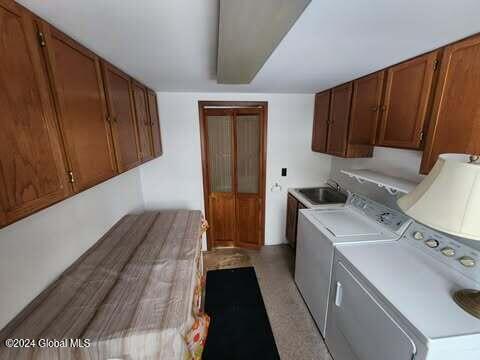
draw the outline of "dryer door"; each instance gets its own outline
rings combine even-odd
[[[326,341],[334,359],[345,360],[410,360],[417,350],[414,343],[399,325],[346,267],[340,262],[336,262],[335,267],[330,300],[326,336]]]

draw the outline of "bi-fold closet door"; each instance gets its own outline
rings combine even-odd
[[[212,246],[232,246],[259,247],[263,241],[263,221],[265,169],[263,167],[264,145],[264,118],[263,109],[255,108],[209,108],[204,110],[203,124],[206,149],[208,202],[208,220],[211,226],[209,234]]]

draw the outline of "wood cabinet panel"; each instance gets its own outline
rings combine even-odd
[[[159,112],[156,93],[152,90],[149,89],[147,92],[149,113],[150,114],[151,124],[152,141],[153,145],[154,156],[157,157],[161,156],[163,152],[161,137],[160,121]]]
[[[387,75],[384,102],[382,109],[382,116],[379,133],[378,145],[403,148],[421,149],[423,132],[426,125],[429,102],[438,52],[436,51],[430,53],[394,66],[387,70]]]
[[[312,150],[317,152],[326,153],[327,139],[329,118],[330,100],[330,90],[320,93],[316,94],[315,98],[314,119],[312,137]]]
[[[236,203],[237,243],[239,246],[246,247],[259,248],[260,246],[259,239],[263,238],[261,233],[262,229],[262,200],[257,195],[237,194]]]
[[[147,92],[146,88],[141,84],[133,80],[133,93],[137,125],[139,135],[139,139],[142,162],[144,162],[153,159],[153,152],[152,135],[148,109],[148,105]]]
[[[59,118],[70,167],[74,178],[73,186],[76,192],[81,191],[95,185],[112,177],[116,174],[116,165],[113,150],[110,125],[107,120],[107,110],[99,59],[96,55],[72,40],[59,31],[42,22],[41,27],[46,39],[46,53],[48,61],[50,77],[53,85]]]
[[[373,154],[373,150],[375,143],[381,102],[383,89],[384,71],[380,71],[354,81],[353,86],[352,104],[348,140],[347,157],[371,157]]]
[[[131,82],[130,77],[106,62],[102,62],[102,64],[109,115],[109,121],[112,128],[117,164],[119,172],[123,172],[141,164],[140,149],[139,149],[137,129],[134,112]]]
[[[287,204],[286,230],[286,236],[287,240],[292,247],[295,248],[296,241],[297,225],[297,216],[298,200],[292,195],[288,193]]]
[[[209,196],[209,223],[211,227],[209,230],[209,235],[215,246],[234,246],[236,238],[236,201],[234,193],[216,193]]]
[[[327,153],[333,155],[344,157],[346,155],[347,145],[347,137],[349,124],[350,110],[352,91],[352,81],[343,85],[333,88],[331,96],[329,120],[329,127],[327,141]]]
[[[47,77],[37,38],[37,34],[32,14],[10,1],[2,1],[0,3],[0,82],[1,86],[0,97],[0,129],[0,226],[10,223],[67,197],[71,191],[67,181],[65,165],[52,102],[49,90]]]
[[[480,38],[480,34],[446,47],[443,57],[437,86],[436,90],[431,122],[421,167],[421,172],[427,174],[432,168],[441,153],[457,153],[480,154]]]

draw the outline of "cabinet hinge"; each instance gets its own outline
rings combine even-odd
[[[43,32],[41,31],[38,32],[38,36],[39,42],[41,47],[45,47],[46,45],[45,37]]]
[[[437,70],[438,69],[439,61],[437,58],[434,62],[433,66],[433,70]]]
[[[75,181],[74,175],[72,171],[70,171],[66,174],[68,174],[69,180],[70,183],[74,183]]]

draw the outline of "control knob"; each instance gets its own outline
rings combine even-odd
[[[474,267],[476,264],[476,260],[468,256],[464,256],[460,258],[459,261],[463,266],[468,267]]]
[[[441,251],[443,255],[449,257],[453,257],[456,253],[454,249],[450,247],[446,247],[441,250]]]
[[[425,241],[425,243],[428,247],[433,248],[437,248],[439,246],[439,242],[437,240],[433,239],[428,239],[430,240]]]
[[[424,238],[424,237],[423,233],[422,233],[418,231],[414,232],[413,235],[414,239],[419,240],[423,240]]]

